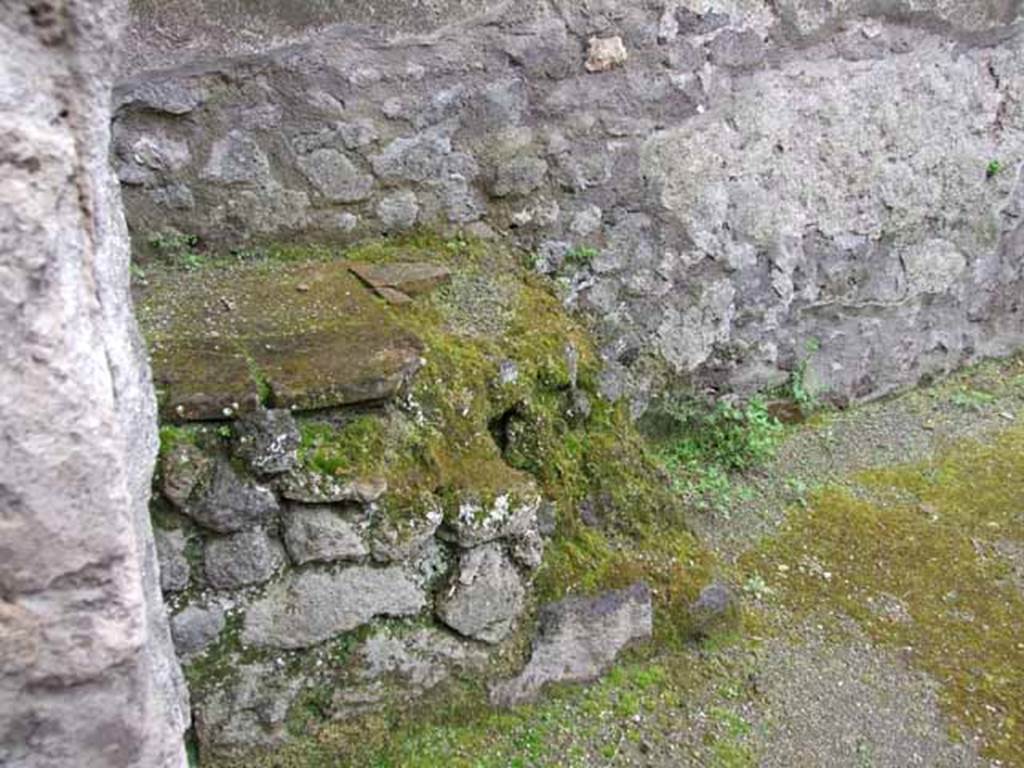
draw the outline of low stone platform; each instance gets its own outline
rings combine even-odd
[[[421,365],[422,345],[415,336],[398,326],[388,315],[372,289],[354,275],[346,261],[295,264],[268,262],[205,268],[197,272],[156,273],[142,290],[140,317],[150,347],[154,376],[160,399],[162,420],[181,421],[229,419],[260,405],[304,411],[382,400],[393,396]]]

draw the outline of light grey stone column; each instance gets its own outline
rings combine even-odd
[[[172,648],[161,598],[147,503],[156,447],[156,421],[151,381],[132,313],[128,287],[128,244],[118,188],[108,167],[110,86],[121,23],[127,12],[124,0],[5,0],[0,3],[0,764],[7,767],[156,768],[185,765],[182,736],[187,723],[187,696]]]

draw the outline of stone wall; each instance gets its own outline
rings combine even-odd
[[[114,75],[112,57],[126,8],[117,2],[67,0],[61,3],[12,2],[0,9],[0,386],[0,764],[14,768],[183,767],[187,699],[173,652],[159,589],[147,503],[156,447],[156,417],[149,375],[128,296],[129,246],[117,186],[108,166],[110,84]]]
[[[305,236],[344,241],[421,226],[504,232],[538,254],[537,268],[560,276],[569,301],[597,319],[607,361],[605,393],[631,396],[639,410],[667,376],[719,390],[777,387],[804,370],[810,386],[842,400],[874,396],[986,355],[1003,354],[1021,343],[1021,95],[1024,72],[1017,2],[845,2],[722,0],[575,3],[538,1],[465,6],[447,27],[424,17],[419,36],[399,27],[369,26],[357,3],[339,26],[287,25],[254,11],[243,24],[268,23],[301,42],[250,56],[208,59],[165,71],[136,73],[118,87],[114,151],[136,240],[171,226],[214,245]],[[208,40],[205,56],[232,49]]]
[[[526,607],[530,576],[541,560],[544,528],[540,496],[531,482],[488,499],[471,491],[446,522],[442,497],[425,497],[423,506],[397,517],[387,511],[386,493],[401,477],[370,477],[341,482],[320,475],[299,461],[300,428],[290,410],[254,411],[228,429],[194,425],[162,456],[160,485],[163,494],[155,509],[163,588],[172,609],[172,632],[179,655],[189,671],[198,739],[205,758],[283,744],[302,712],[302,702],[316,698],[318,712],[338,719],[370,708],[405,702],[432,689],[457,670],[482,672],[495,651],[510,640]],[[338,415],[310,413],[298,421],[325,430]]]

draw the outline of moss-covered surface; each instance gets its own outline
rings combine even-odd
[[[1020,765],[1024,610],[1020,573],[1004,553],[1020,552],[1024,530],[1024,428],[1012,426],[1020,414],[1019,369],[1011,363],[981,366],[934,387],[848,414],[827,413],[789,430],[782,456],[793,463],[808,449],[815,460],[763,478],[776,492],[757,497],[764,503],[791,505],[785,528],[748,551],[731,570],[753,608],[745,613],[745,636],[730,648],[666,644],[664,617],[655,643],[624,661],[607,679],[589,689],[563,688],[537,704],[506,712],[489,711],[478,688],[456,688],[417,713],[382,712],[352,726],[329,726],[319,751],[297,746],[279,765],[466,766],[680,765],[725,768],[771,764],[775,753],[802,754],[812,764],[872,765],[922,748],[941,765],[970,765],[973,748],[1005,765]],[[548,550],[546,569],[577,589],[631,578],[629,558],[643,561],[649,577],[654,562],[675,545],[663,526],[656,537],[639,534],[637,548],[619,548],[614,534],[570,524],[573,533]],[[882,439],[889,431],[916,435],[912,444],[895,446]],[[865,695],[839,702],[836,684]],[[931,679],[946,716],[945,726],[933,705]],[[905,722],[885,721],[902,708],[913,708]],[[570,460],[559,476],[571,478],[581,464]],[[980,441],[947,439],[956,434],[976,434]],[[898,455],[921,457],[905,465],[892,460]],[[560,467],[561,449],[544,467]],[[814,730],[825,726],[843,729],[833,734]],[[750,478],[730,478],[738,486]]]
[[[565,310],[547,283],[525,271],[516,255],[477,241],[448,241],[441,250],[454,272],[452,282],[436,292],[432,300],[390,310],[401,324],[424,340],[426,365],[414,382],[409,402],[435,432],[426,452],[436,464],[441,489],[478,488],[489,481],[499,491],[529,475],[558,509],[558,525],[535,583],[540,600],[556,599],[567,593],[591,593],[646,578],[657,591],[660,607],[658,628],[664,635],[685,634],[682,609],[706,580],[709,562],[686,527],[682,506],[622,407],[611,406],[595,392],[599,363],[587,328]],[[584,502],[600,507],[599,526],[584,526],[578,510]],[[365,261],[381,261],[389,256],[379,243],[351,255]],[[422,240],[395,248],[403,256],[424,257]],[[501,378],[511,362],[517,375]]]
[[[383,506],[394,515],[416,514],[424,492],[444,498],[469,491],[478,496],[513,491],[534,483],[558,509],[557,529],[535,583],[540,600],[551,600],[569,593],[590,593],[644,579],[651,582],[664,609],[658,612],[661,636],[686,637],[685,606],[707,579],[709,560],[687,528],[680,499],[624,411],[596,396],[597,359],[587,327],[565,310],[547,282],[526,272],[516,254],[493,244],[471,240],[446,240],[419,235],[404,240],[369,243],[338,255],[346,260],[378,264],[396,260],[446,264],[452,271],[451,282],[409,304],[395,307],[378,302],[390,322],[424,341],[424,364],[397,406],[350,416],[313,416],[303,422],[302,458],[307,467],[339,478],[374,475],[387,477],[390,489]],[[598,526],[581,523],[579,509],[584,502],[598,508]]]
[[[237,263],[212,263],[201,271],[151,270],[146,285],[138,290],[139,318],[150,351],[163,419],[185,421],[229,418],[258,404],[306,411],[390,397],[415,368],[421,351],[417,339],[390,321],[373,295],[348,269],[343,261],[312,258],[306,261],[268,261]]]
[[[927,390],[849,414],[825,413],[782,433],[764,408],[708,411],[722,439],[690,434],[676,463],[665,446],[641,436],[624,411],[596,396],[598,361],[586,327],[563,308],[550,286],[522,269],[517,255],[485,242],[418,237],[368,244],[346,252],[283,250],[258,267],[267,277],[327,260],[441,262],[452,270],[451,282],[401,307],[372,300],[387,325],[422,341],[423,368],[389,405],[318,413],[300,418],[304,468],[335,478],[387,477],[386,512],[407,518],[420,514],[423,495],[448,501],[466,492],[484,496],[535,486],[557,507],[557,526],[533,583],[539,602],[647,581],[655,592],[655,639],[630,653],[604,681],[590,687],[559,687],[538,703],[503,712],[490,708],[482,681],[456,680],[415,706],[393,706],[342,722],[329,721],[329,690],[313,685],[292,708],[289,743],[280,750],[205,765],[292,768],[324,766],[471,766],[680,765],[740,768],[772,762],[770,752],[799,731],[791,717],[805,718],[804,698],[815,699],[809,715],[830,724],[830,685],[865,685],[876,712],[850,726],[867,754],[893,695],[903,707],[927,697],[933,678],[950,724],[1004,765],[1024,765],[1024,605],[1019,558],[1024,546],[1024,428],[1016,426],[1024,381],[1012,364],[984,367]],[[687,607],[716,566],[726,571],[759,609],[744,612],[745,636],[724,647],[694,644]],[[763,507],[732,564],[717,566],[691,533],[684,512],[695,497],[724,490],[734,521],[710,507],[696,518],[703,530],[744,528],[748,510]],[[233,618],[217,646],[188,670],[197,691],[230,675],[244,656]],[[921,742],[899,734],[879,750],[935,745],[934,755],[964,754],[952,749],[930,699],[905,722],[928,731]],[[813,740],[792,753],[842,760],[849,734],[813,733],[813,724],[798,723]],[[782,438],[785,444],[768,471],[751,470]],[[197,435],[175,427],[161,434],[168,446]],[[498,663],[510,670],[523,660],[525,641]],[[861,661],[871,666],[872,682],[842,672]],[[339,675],[355,636],[338,639]],[[312,656],[282,655],[304,675]],[[759,675],[769,667],[770,696],[759,689]],[[836,681],[821,671],[834,656]],[[919,672],[905,673],[896,659],[905,659]],[[858,718],[861,701],[850,701],[849,715]],[[799,684],[788,670],[803,663]],[[696,476],[711,487],[687,485]],[[982,440],[942,439],[967,434]]]
[[[196,427],[179,426],[168,424],[160,426],[159,433],[159,452],[161,456],[168,454],[177,446],[184,444],[196,444],[199,437],[199,431]]]
[[[638,654],[636,665],[654,647],[683,648],[691,633],[687,607],[709,578],[711,562],[687,527],[681,499],[622,407],[607,404],[596,394],[598,361],[587,327],[564,308],[550,284],[526,271],[518,254],[491,243],[415,236],[403,240],[371,243],[342,252],[287,249],[261,262],[220,266],[214,258],[200,271],[177,272],[172,280],[200,280],[213,301],[228,279],[263,296],[262,280],[297,291],[295,282],[336,263],[405,261],[443,264],[452,271],[451,281],[405,305],[393,306],[372,296],[369,315],[392,333],[414,337],[421,342],[422,367],[392,402],[299,414],[301,464],[307,470],[339,480],[384,477],[389,487],[380,505],[387,514],[406,519],[422,514],[424,497],[444,500],[449,513],[467,493],[485,502],[499,494],[540,492],[556,508],[556,525],[533,585],[539,602],[647,581],[656,597],[656,644]],[[405,764],[406,756],[391,756],[368,736],[354,753],[338,728],[301,713],[318,709],[316,690],[296,704],[295,717],[305,723],[286,751],[266,758],[266,765],[323,765],[364,764],[374,750],[385,764]],[[493,712],[479,684],[454,684],[439,711],[437,697],[429,698],[428,710],[468,724],[457,740],[481,738],[517,718],[525,732],[533,729],[529,715]],[[239,645],[236,617],[214,648],[187,668],[190,682],[198,695],[232,675],[240,662],[262,660]],[[434,718],[400,708],[370,717],[355,728],[383,740],[387,733],[373,729],[387,718],[387,730],[404,729],[411,739],[434,740],[420,728]],[[152,317],[144,321],[151,343],[166,341],[180,326],[163,326]],[[175,427],[165,430],[167,440],[188,439],[189,431]],[[440,744],[423,754],[440,756],[448,747]],[[160,297],[159,280],[155,279],[149,297]],[[498,662],[510,668],[521,662],[519,657]],[[574,689],[564,694],[572,697],[590,695]],[[518,643],[513,654],[525,654],[525,643]],[[490,764],[503,764],[498,752]],[[618,696],[610,687],[601,696]]]
[[[1024,428],[1017,426],[986,442],[963,442],[925,462],[860,472],[846,486],[830,485],[809,496],[806,509],[793,512],[783,533],[743,560],[743,567],[763,574],[789,610],[803,615],[818,612],[842,613],[855,619],[872,638],[881,644],[907,650],[912,663],[931,674],[942,686],[941,697],[952,720],[984,739],[984,754],[1008,765],[1024,765],[1024,594],[1012,578],[1012,564],[999,554],[1001,543],[1024,544]]]
[[[316,730],[314,738],[298,739],[272,754],[253,755],[223,765],[229,768],[325,768],[332,766],[387,768],[488,768],[561,766],[583,768],[596,765],[644,765],[655,752],[662,758],[675,754],[688,765],[698,764],[712,768],[752,768],[756,764],[750,737],[751,725],[741,712],[749,693],[750,657],[735,646],[693,648],[651,661],[638,652],[625,659],[602,680],[588,687],[569,685],[550,689],[543,701],[506,711],[489,707],[484,689],[468,681],[451,685],[413,708],[390,708],[344,722],[331,723]],[[714,703],[706,713],[694,703],[705,704],[706,693]]]
[[[299,449],[300,459],[305,466],[319,473],[333,477],[357,477],[370,475],[378,470],[378,465],[384,463],[384,452],[386,441],[383,419],[370,415],[362,414],[337,425],[314,420],[304,421],[300,429],[301,440]]]

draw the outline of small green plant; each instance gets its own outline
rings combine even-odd
[[[452,253],[459,253],[467,249],[468,244],[464,237],[460,234],[446,241],[445,246],[446,250]]]
[[[983,410],[985,406],[992,404],[996,399],[994,395],[983,391],[964,388],[954,393],[950,399],[952,404],[959,408],[973,412],[978,412]]]
[[[536,270],[539,260],[539,256],[535,252],[529,251],[523,251],[520,255],[520,264],[527,271],[532,272]]]
[[[588,267],[598,255],[598,251],[594,248],[587,246],[576,246],[567,251],[564,258],[565,265],[576,268]]]
[[[326,647],[327,652],[332,664],[339,668],[345,667],[359,643],[364,637],[365,632],[361,631],[357,631],[344,634],[329,643]]]
[[[743,586],[743,591],[752,596],[755,600],[760,600],[772,593],[771,589],[767,584],[764,578],[758,574],[752,574],[745,582]]]
[[[273,390],[265,373],[255,360],[250,355],[246,355],[246,363],[252,380],[256,386],[260,402],[264,407],[270,407],[273,397]]]
[[[811,356],[820,349],[820,341],[813,337],[805,345],[805,354],[791,372],[788,381],[779,393],[783,397],[787,398],[800,407],[803,412],[813,408],[816,403],[816,399],[807,386],[807,380],[808,368]]]
[[[856,747],[857,764],[858,768],[872,768],[875,764],[873,757],[873,752],[871,744],[863,741],[859,741]]]
[[[771,457],[782,435],[782,425],[769,413],[763,400],[757,397],[742,405],[723,400],[713,405],[689,398],[668,398],[658,406],[659,420],[668,420],[669,425],[661,439],[660,458],[673,479],[673,486],[678,493],[691,498],[700,508],[712,508],[728,516],[728,508],[735,498],[751,495],[749,490],[734,491],[732,475],[760,465]]]
[[[728,508],[733,500],[733,490],[731,477],[727,471],[715,464],[692,466],[681,472],[678,463],[675,467],[677,476],[673,484],[675,490],[685,496],[695,498],[697,506],[701,509],[714,509],[724,514],[725,518],[729,519]],[[669,461],[669,466],[673,467],[673,462]]]
[[[807,359],[803,359],[791,373],[788,383],[788,395],[793,402],[802,407],[811,405],[814,399],[808,390],[806,384]]]
[[[137,282],[144,283],[146,279],[146,272],[137,264],[133,262],[129,264],[129,271],[132,282]]]
[[[185,748],[188,768],[199,768],[199,749],[198,740],[193,729],[189,729],[185,738]]]
[[[1004,167],[1002,163],[997,159],[990,161],[986,167],[986,179],[991,179],[1001,173]]]
[[[677,423],[680,436],[670,448],[669,453],[678,464],[693,466],[701,464],[715,465],[727,471],[743,471],[762,463],[772,456],[782,433],[782,426],[768,411],[764,400],[757,396],[742,406],[723,400],[711,407],[691,400],[681,400],[670,402],[665,406],[668,413]]]
[[[806,482],[798,478],[791,477],[786,479],[785,485],[788,492],[798,506],[802,508],[807,508],[808,504],[807,499],[809,489]]]
[[[151,235],[148,241],[149,245],[166,261],[173,266],[178,266],[190,271],[195,270],[203,266],[205,259],[196,250],[199,241],[197,236],[169,229]]]

